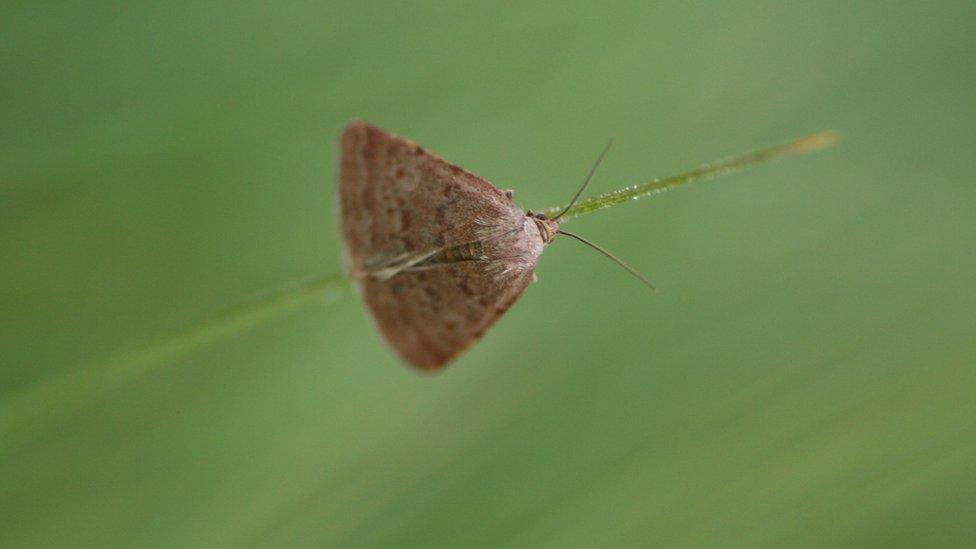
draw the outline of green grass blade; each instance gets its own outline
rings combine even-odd
[[[315,302],[331,302],[351,287],[349,280],[340,274],[315,279],[306,284],[284,290],[265,299],[232,310],[142,347],[123,352],[104,360],[89,364],[62,376],[40,382],[5,399],[0,405],[0,450],[11,447],[59,420],[70,415],[88,403],[165,363],[186,355],[219,339],[240,333]]]
[[[782,145],[714,162],[684,173],[668,177],[655,179],[646,183],[625,188],[582,201],[569,208],[560,219],[565,220],[619,204],[630,200],[634,200],[694,182],[715,177],[753,165],[766,162],[784,156],[809,153],[829,147],[836,143],[838,136],[834,132],[826,131],[807,136]],[[542,211],[551,218],[565,208],[553,207]]]

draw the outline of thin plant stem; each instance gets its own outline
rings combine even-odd
[[[329,303],[346,291],[352,285],[343,275],[331,275],[289,288],[250,304],[233,309],[141,347],[123,352],[109,358],[82,366],[66,374],[32,385],[0,401],[0,452],[9,445],[42,431],[44,426],[69,416],[89,402],[129,382],[161,365],[186,355],[219,339],[242,332],[315,302]]]
[[[668,190],[697,181],[713,178],[745,167],[769,161],[784,156],[813,152],[833,145],[838,139],[836,133],[827,131],[807,136],[785,144],[714,162],[681,174],[652,180],[646,183],[632,186],[578,202],[567,209],[563,207],[554,207],[541,211],[551,218],[562,210],[561,219],[566,220],[619,204]]]
[[[33,385],[0,400],[0,451],[38,435],[47,427],[75,413],[85,405],[165,363],[186,355],[219,339],[240,333],[312,303],[332,301],[351,287],[350,281],[342,275],[331,275],[281,291],[265,299],[234,309],[146,345],[79,368],[67,374]],[[825,148],[836,142],[837,136],[831,132],[821,132],[778,146],[712,163],[682,174],[655,180],[609,193],[560,208],[556,207],[544,210],[551,217],[557,213],[565,220],[605,208],[784,156],[811,152]],[[645,282],[649,284],[640,274],[627,267]]]

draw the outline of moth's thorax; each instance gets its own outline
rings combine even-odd
[[[547,242],[535,219],[529,216],[521,216],[518,227],[508,229],[484,241],[485,260],[494,264],[493,270],[516,272],[526,270],[531,271],[546,247]]]
[[[532,220],[535,224],[543,241],[543,245],[548,245],[558,232],[559,224],[557,221],[548,219],[544,214],[538,214],[526,213],[527,217]]]

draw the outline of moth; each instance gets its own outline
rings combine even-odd
[[[611,258],[649,286],[651,282],[604,249],[560,228],[560,220],[577,201],[607,150],[603,151],[570,204],[555,214],[525,212],[514,204],[512,191],[502,191],[482,178],[423,149],[415,143],[367,123],[354,120],[339,136],[338,202],[344,265],[349,277],[354,280],[382,337],[407,362],[423,370],[439,370],[478,340],[506,312],[535,278],[534,270],[543,251],[559,234],[578,239]],[[825,143],[796,141],[787,148],[771,149],[678,176],[670,187],[788,152],[805,152]],[[636,197],[632,190],[623,190],[623,200]],[[664,190],[663,183],[650,191]]]

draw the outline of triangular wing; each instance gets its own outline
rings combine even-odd
[[[519,296],[532,277],[533,269],[544,246],[536,225],[505,194],[486,181],[426,151],[414,143],[362,122],[353,122],[341,134],[338,190],[345,263],[349,274],[355,279],[381,333],[405,360],[421,368],[436,369],[446,364],[478,339]]]

